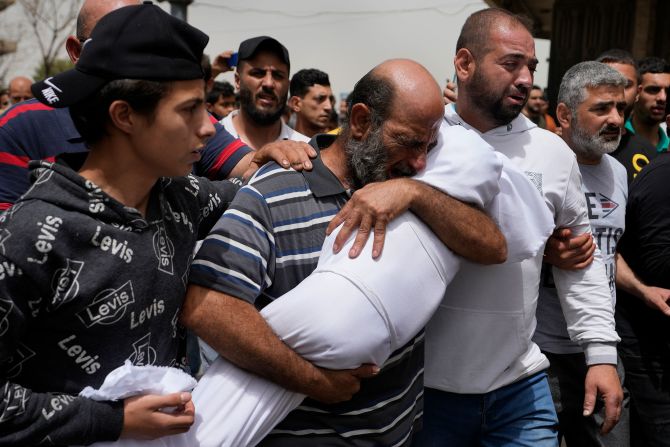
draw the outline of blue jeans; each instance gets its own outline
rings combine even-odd
[[[558,447],[557,429],[558,422],[545,372],[539,373],[488,393],[482,394],[457,394],[426,388],[424,398],[424,417],[423,428],[413,445],[417,447],[443,447],[447,446],[462,447],[474,446],[495,447],[505,446]]]

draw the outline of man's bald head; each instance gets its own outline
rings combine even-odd
[[[110,12],[125,6],[134,5],[141,3],[137,0],[86,0],[81,8],[77,19],[76,32],[76,37],[83,42],[89,37],[93,28],[102,17]]]
[[[477,60],[484,56],[491,49],[488,45],[492,31],[502,28],[519,27],[523,27],[531,33],[532,25],[528,19],[522,16],[516,15],[506,10],[499,8],[489,8],[474,13],[468,17],[462,28],[461,32],[457,41],[456,51],[464,48],[469,50]]]
[[[384,62],[373,69],[357,82],[351,94],[351,100],[349,104],[349,112],[353,106],[358,103],[366,105],[370,109],[374,124],[379,125],[390,117],[392,113],[405,111],[415,113],[435,112],[437,107],[442,114],[443,106],[439,85],[428,71],[421,65],[413,61],[405,59],[393,59]]]
[[[397,59],[384,62],[365,75],[353,88],[349,110],[349,119],[343,127],[341,136],[346,154],[351,185],[358,188],[368,183],[393,177],[413,175],[425,167],[427,151],[435,144],[444,109],[440,88],[430,73],[421,65],[410,60]]]
[[[82,48],[83,43],[89,38],[92,31],[95,26],[102,17],[111,12],[122,7],[140,4],[140,0],[85,0],[81,8],[77,18],[76,31],[76,36],[70,35],[65,42],[67,52],[72,62],[76,64],[79,58]]]
[[[30,78],[19,76],[10,80],[8,87],[8,91],[11,103],[15,104],[19,102],[33,98],[33,96],[30,88],[33,82]]]
[[[394,115],[401,113],[416,117],[442,115],[444,110],[444,105],[440,87],[426,68],[414,61],[405,59],[393,59],[384,62],[373,69],[372,73],[376,76],[387,81],[392,87],[394,94],[390,112]]]

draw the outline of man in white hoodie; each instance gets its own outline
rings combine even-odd
[[[531,339],[534,329],[542,256],[533,259],[499,266],[484,266],[463,262],[461,270],[448,288],[444,300],[427,328],[426,345],[424,435],[419,445],[490,445],[557,446],[557,420],[544,371],[549,363]],[[558,228],[570,228],[573,234],[588,233],[590,228],[577,162],[573,153],[559,137],[539,128],[520,113],[528,97],[537,63],[532,35],[523,21],[503,9],[487,9],[474,14],[466,21],[458,41],[455,62],[459,92],[457,110],[452,103],[446,107],[445,120],[448,125],[460,125],[478,132],[495,149],[508,157],[530,177],[542,194]],[[560,270],[555,275],[557,291],[568,325],[569,336],[584,349],[588,370],[585,383],[584,414],[592,413],[597,393],[604,397],[607,414],[602,430],[609,431],[619,418],[622,393],[616,370],[616,334],[609,290],[600,253],[596,250],[594,262],[580,270]]]

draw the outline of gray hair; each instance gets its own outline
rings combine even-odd
[[[576,64],[565,73],[560,85],[558,97],[558,102],[563,103],[567,106],[573,116],[575,116],[576,110],[581,103],[586,99],[587,93],[587,89],[602,86],[626,87],[627,81],[625,77],[616,70],[604,63],[592,61],[587,61]]]

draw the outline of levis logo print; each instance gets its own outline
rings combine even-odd
[[[153,246],[155,254],[158,260],[158,270],[167,274],[172,275],[174,274],[173,256],[174,256],[174,247],[172,242],[167,235],[164,225],[159,225],[157,230],[153,236]]]
[[[12,277],[17,277],[22,275],[22,270],[17,266],[13,263],[8,261],[2,261],[0,264],[0,280],[4,280],[4,279]]]
[[[99,248],[105,252],[117,256],[128,264],[132,262],[132,258],[134,253],[132,249],[128,247],[128,242],[119,240],[111,236],[101,236],[101,226],[97,226],[96,230],[90,241],[91,244]]]
[[[108,289],[103,291],[96,296],[91,304],[81,311],[76,314],[85,326],[89,328],[96,324],[107,325],[113,324],[120,320],[124,315],[128,307],[135,302],[133,290],[131,281],[129,280],[117,289]]]
[[[13,378],[19,375],[25,362],[36,355],[30,348],[23,344],[19,344],[14,352],[10,357],[8,363],[12,366],[7,372],[5,377],[9,379]]]
[[[211,194],[210,192],[207,204],[201,211],[203,218],[207,218],[210,214],[222,204],[222,200],[217,193]]]
[[[9,316],[14,306],[13,302],[6,300],[0,299],[0,337],[4,335],[7,331],[9,327]]]
[[[150,341],[151,334],[148,333],[133,344],[133,352],[128,359],[130,360],[132,364],[139,366],[148,365],[153,365],[156,360],[156,350],[151,346]]]
[[[26,261],[38,264],[43,264],[48,258],[49,254],[53,248],[53,244],[56,240],[56,236],[63,222],[63,220],[59,217],[49,215],[45,217],[44,221],[38,221],[37,224],[39,231],[37,235],[37,239],[34,243],[34,247],[38,254],[34,257],[28,257]]]
[[[2,229],[1,231],[0,229],[0,254],[5,255],[6,255],[6,249],[4,243],[11,237],[11,233],[10,231],[6,229]]]
[[[68,258],[66,261],[66,267],[56,270],[52,279],[52,289],[54,292],[52,303],[54,309],[65,303],[70,301],[75,298],[79,291],[79,285],[78,278],[84,265],[83,261],[72,260]]]
[[[185,190],[190,193],[195,197],[198,195],[200,187],[198,180],[191,174],[190,173],[187,177],[189,181],[189,186],[185,186]]]
[[[105,209],[105,196],[102,190],[94,183],[86,179],[85,186],[88,190],[87,194],[89,198],[89,211],[92,213],[102,213]]]
[[[88,374],[91,375],[97,372],[101,366],[98,360],[99,356],[91,352],[76,342],[76,335],[71,335],[58,342],[58,346],[67,354],[67,356],[73,360],[75,364]]]
[[[0,415],[0,423],[2,423],[25,413],[26,404],[28,400],[27,389],[26,389],[19,385],[6,382],[2,394],[4,396],[3,403],[4,410]]]

